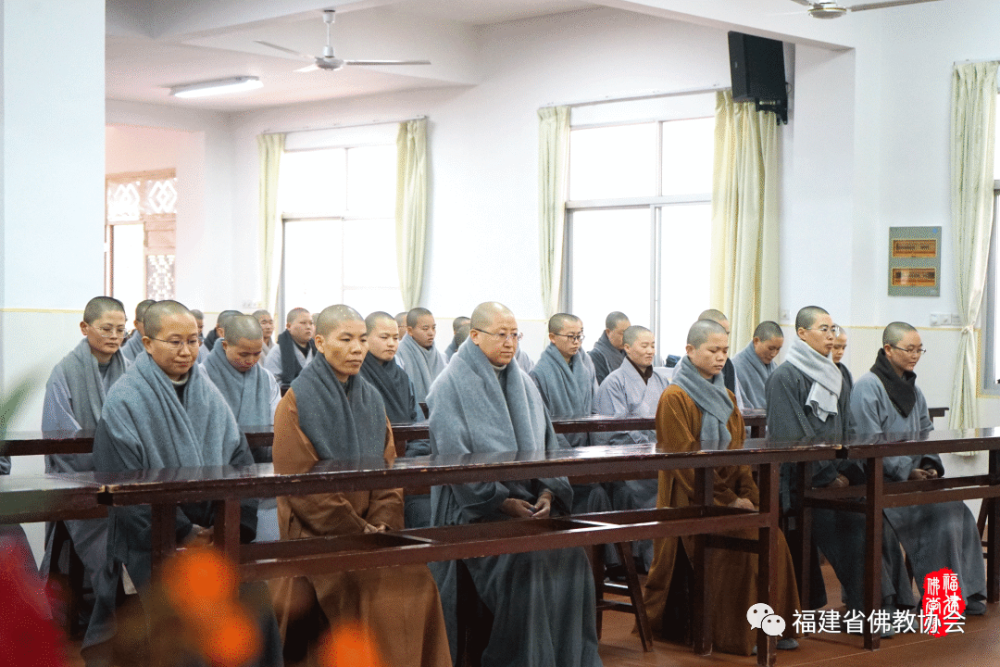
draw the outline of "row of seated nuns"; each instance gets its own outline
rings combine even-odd
[[[435,320],[429,309],[362,315],[346,305],[329,306],[316,316],[299,307],[288,312],[285,329],[272,344],[273,320],[268,312],[224,311],[202,345],[202,315],[174,301],[142,302],[126,340],[127,316],[120,301],[96,296],[85,308],[80,343],[55,367],[47,384],[42,430],[96,429],[93,455],[48,456],[48,472],[249,464],[273,458],[276,468],[363,456],[396,457],[390,423],[417,421],[420,402],[429,408],[430,440],[408,444],[407,456],[558,448],[657,441],[655,432],[555,434],[549,420],[595,414],[619,417],[655,417],[660,447],[670,451],[743,446],[745,430],[739,407],[766,408],[769,438],[785,441],[863,433],[931,430],[932,424],[913,370],[923,353],[919,332],[901,321],[887,326],[872,369],[855,383],[839,360],[847,340],[828,312],[812,305],[799,311],[785,363],[773,362],[785,341],[780,325],[762,322],[747,345],[730,359],[727,317],[707,309],[689,331],[685,355],[670,369],[657,364],[653,333],[614,311],[590,353],[583,350],[583,322],[569,313],[549,320],[549,344],[535,365],[519,351],[517,317],[499,302],[482,303],[468,317],[455,320],[455,336],[445,355],[434,350]],[[318,648],[316,628],[361,620],[387,665],[448,665],[456,659],[456,563],[434,564],[310,576],[240,587],[259,637],[254,665],[309,664]],[[246,501],[241,512],[242,539],[263,541],[643,507],[689,505],[693,495],[693,473],[678,470],[660,481],[646,480],[571,486],[566,478],[435,487],[429,496],[404,496],[399,489]],[[579,548],[474,559],[466,562],[480,598],[495,616],[483,665],[598,665],[593,579],[585,553]],[[115,508],[107,518],[65,522],[93,598],[81,651],[87,665],[112,665],[137,644],[159,647],[155,622],[127,623],[122,617],[143,611],[133,600],[150,589],[149,508]],[[957,573],[967,615],[985,612],[985,568],[974,518],[962,502],[885,510],[883,609],[892,612],[917,605],[900,547],[909,555],[918,587],[926,574],[947,567]],[[743,611],[756,602],[756,557],[748,553],[711,551],[714,641],[716,650],[750,656],[757,641]],[[636,559],[648,574],[643,594],[655,633],[668,638],[688,612],[677,608],[677,585],[691,569],[684,538],[635,545]],[[835,569],[848,610],[862,610],[863,516],[816,509],[815,545]],[[816,557],[811,571],[813,599],[800,602],[790,554],[783,538],[773,608],[782,618],[828,603]],[[747,467],[720,469],[714,501],[732,507],[756,508],[759,492]],[[177,514],[178,540],[191,547],[212,544],[212,505],[187,503]],[[938,456],[886,459],[885,475],[894,480],[933,478],[945,474]],[[864,474],[855,461],[839,460],[814,467],[813,486],[864,484]],[[274,424],[273,449],[252,453],[238,427]],[[41,575],[65,566],[66,554],[53,554],[48,540]],[[797,648],[795,627],[789,622],[778,648]],[[791,492],[783,479],[782,502],[788,505]]]

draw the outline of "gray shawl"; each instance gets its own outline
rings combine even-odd
[[[258,363],[245,373],[238,371],[227,359],[222,344],[217,344],[204,362],[203,368],[215,386],[219,390],[231,409],[239,426],[253,426],[273,424],[273,415],[270,404],[271,394],[270,378],[265,370]]]
[[[462,345],[436,383],[427,401],[430,408],[431,453],[450,455],[476,453],[535,452],[558,448],[557,439],[541,398],[530,377],[512,362],[498,374],[478,346],[468,339]],[[482,519],[503,519],[498,507],[510,496],[534,502],[544,489],[549,489],[554,495],[554,505],[568,512],[572,506],[572,491],[566,477],[509,483],[489,482],[432,488],[432,525],[467,523]]]
[[[820,421],[825,421],[829,416],[838,414],[838,403],[844,377],[837,365],[829,358],[820,354],[800,338],[793,338],[787,361],[814,382],[804,404],[809,406]]]
[[[132,362],[145,350],[142,340],[143,337],[136,328],[120,349],[126,359]]]
[[[732,360],[740,386],[746,402],[753,408],[766,408],[765,386],[775,367],[775,363],[765,365],[755,351],[752,341],[748,346],[735,355]]]
[[[108,369],[102,378],[97,360],[92,354],[88,340],[84,338],[78,344],[58,365],[61,369],[70,393],[74,417],[82,429],[93,429],[97,427],[106,397],[106,390],[126,373],[128,365],[120,348],[112,357]]]
[[[211,382],[194,368],[189,373],[182,404],[171,381],[148,354],[140,354],[129,370],[109,392],[95,436],[93,453],[96,471],[108,472],[172,468],[254,464],[249,447],[223,397]],[[149,579],[151,513],[147,506],[113,507],[109,509],[108,554],[126,564],[135,583],[141,586]],[[191,531],[193,521],[204,527],[214,524],[214,513],[211,503],[185,503],[177,511],[177,538],[182,539]],[[256,499],[241,502],[241,540],[252,541],[256,526]]]
[[[581,350],[573,358],[573,368],[568,364],[554,344],[550,344],[543,352],[539,360],[530,373],[537,386],[551,418],[555,419],[587,416],[593,413],[594,396],[596,389],[595,375],[592,362],[587,354]],[[565,442],[565,446],[577,447],[592,444],[588,433],[558,434],[560,442]]]
[[[437,377],[445,368],[447,363],[443,356],[433,347],[429,350],[422,347],[410,336],[406,336],[399,345],[398,355],[401,359],[407,374],[413,383],[415,398],[418,403],[424,402],[432,384]]]
[[[616,348],[611,344],[609,339],[605,330],[595,344],[589,354],[594,364],[598,382],[602,382],[606,376],[620,367],[625,357],[625,352]]]
[[[382,458],[384,454],[386,426],[386,414],[382,397],[370,383],[358,375],[350,376],[345,387],[336,377],[330,364],[321,356],[305,367],[291,385],[295,395],[299,417],[299,426],[312,443],[320,459],[355,460],[362,458]]]
[[[732,438],[727,428],[727,423],[734,409],[734,405],[725,386],[723,373],[716,374],[711,380],[705,380],[686,354],[677,366],[677,370],[673,378],[673,383],[685,391],[702,413],[700,440],[704,450],[708,444],[710,449],[726,450]]]

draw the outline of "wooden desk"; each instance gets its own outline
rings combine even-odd
[[[0,476],[0,524],[23,523],[100,517],[107,515],[107,508],[97,502],[102,487],[95,482],[83,480],[68,480],[59,475],[40,474],[36,475]]]
[[[883,508],[899,507],[983,498],[1000,498],[1000,429],[983,429],[951,431],[933,431],[927,434],[891,434],[850,440],[844,443],[839,455],[844,458],[863,461],[866,473],[866,487],[851,486],[840,489],[812,489],[805,492],[804,507],[819,507],[864,513],[866,521],[866,538],[864,591],[865,617],[881,606]],[[884,479],[883,458],[892,456],[951,453],[966,451],[987,451],[989,456],[989,474],[919,481],[889,482]],[[1000,601],[1000,531],[989,531],[987,562],[987,602],[994,603]],[[880,638],[865,622],[865,647],[874,650],[880,647]],[[990,514],[991,526],[1000,525],[1000,505],[991,502]]]
[[[655,445],[633,445],[532,452],[398,459],[389,467],[382,459],[318,462],[309,468],[276,474],[271,464],[242,467],[217,467],[138,471],[126,474],[84,473],[68,476],[104,486],[99,501],[113,506],[152,505],[153,567],[175,550],[175,508],[179,502],[212,501],[216,503],[216,544],[240,565],[242,577],[252,579],[378,567],[681,535],[696,535],[695,563],[704,563],[704,548],[750,548],[761,554],[758,583],[761,601],[768,601],[777,537],[779,511],[778,473],[781,462],[832,460],[840,448],[827,445],[773,449],[706,451],[670,454],[656,451]],[[419,484],[451,484],[599,474],[612,467],[619,472],[636,475],[661,470],[695,468],[699,502],[690,508],[620,512],[539,520],[528,519],[400,531],[393,533],[317,538],[265,544],[239,545],[239,501],[246,498],[415,486]],[[716,466],[755,464],[760,468],[761,512],[712,506],[711,470]],[[704,570],[697,571],[695,579],[695,621],[696,651],[706,655],[711,649]],[[703,536],[742,528],[758,529],[759,542],[743,544]],[[759,664],[774,664],[773,642],[761,634]]]

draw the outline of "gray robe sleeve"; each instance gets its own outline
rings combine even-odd
[[[43,431],[67,430],[75,431],[81,428],[73,412],[69,387],[61,366],[57,365],[53,370],[47,383],[43,406],[42,422],[41,427]]]
[[[271,373],[275,378],[279,386],[282,381],[281,375],[282,371],[282,367],[281,350],[279,345],[275,344],[273,348],[261,363],[263,368]]]

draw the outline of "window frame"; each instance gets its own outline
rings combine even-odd
[[[993,222],[991,227],[990,252],[988,263],[986,299],[986,319],[982,355],[983,362],[982,367],[984,371],[978,384],[981,394],[1000,398],[1000,354],[997,348],[1000,343],[1000,296],[998,286],[1000,275],[997,265],[1000,260],[1000,235],[997,228],[1000,215],[1000,178],[994,181],[994,199]]]

